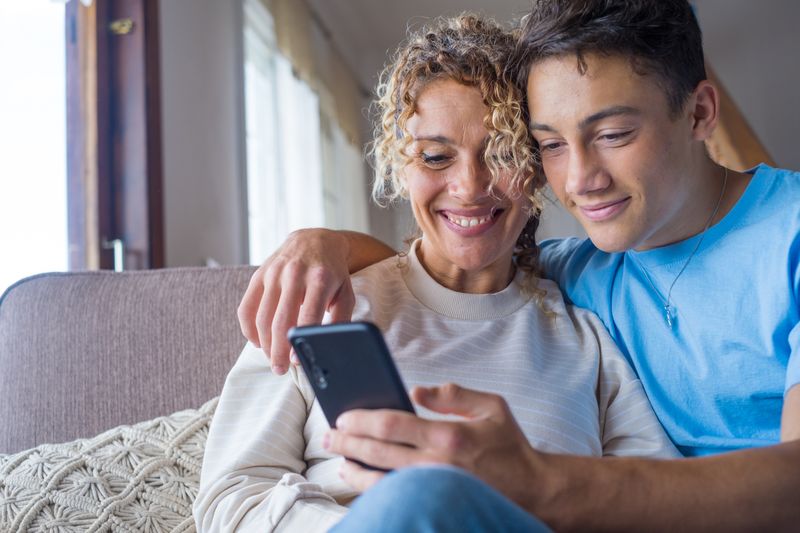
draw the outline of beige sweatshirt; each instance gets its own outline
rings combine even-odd
[[[640,455],[675,458],[678,454],[655,417],[638,380],[597,317],[588,311],[566,305],[556,284],[542,279],[539,284],[547,293],[541,305],[523,293],[515,279],[503,292],[487,295],[456,293],[436,283],[419,263],[414,246],[407,257],[390,258],[352,276],[357,299],[353,320],[372,320],[383,332],[406,386],[452,383],[503,395],[531,445],[542,451],[588,455]],[[199,531],[326,531],[346,513],[348,504],[358,495],[337,476],[343,458],[331,455],[321,447],[328,425],[302,370],[294,369],[282,377],[271,373],[264,353],[248,344],[227,379],[209,434],[194,512]],[[418,409],[420,415],[429,418],[445,417]]]

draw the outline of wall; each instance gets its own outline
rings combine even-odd
[[[244,135],[242,111],[242,59],[240,2],[236,0],[164,0],[160,3],[162,102],[166,252],[166,266],[203,265],[210,258],[224,265],[246,262],[246,209],[244,185]]]
[[[696,0],[697,15],[703,32],[707,59],[743,113],[746,119],[779,166],[800,170],[800,152],[797,148],[797,140],[800,133],[800,108],[796,96],[800,82],[800,40],[797,35],[797,27],[800,22],[800,3],[795,0],[773,0],[758,2],[750,0]]]
[[[221,264],[245,263],[248,257],[247,248],[246,158],[243,109],[243,57],[241,0],[162,0],[160,4],[162,97],[166,254],[166,266],[203,265],[210,259]],[[301,76],[312,78],[311,82],[319,91],[321,100],[350,138],[359,136],[362,92],[335,52],[306,14],[304,36],[291,32],[294,55],[301,43],[308,58],[298,63]],[[304,12],[291,0],[270,1],[284,18]],[[329,101],[333,95],[340,97],[335,104]],[[348,102],[341,94],[352,94]],[[279,31],[279,37],[286,36],[287,31]]]

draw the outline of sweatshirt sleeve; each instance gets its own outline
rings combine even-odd
[[[675,458],[681,456],[661,425],[646,395],[641,382],[610,336],[599,318],[591,312],[584,310],[584,319],[592,330],[598,342],[600,350],[600,366],[598,375],[597,394],[600,422],[603,456],[641,456],[657,458]]]
[[[323,417],[309,418],[314,396],[302,371],[292,366],[287,374],[279,377],[270,371],[265,355],[249,343],[228,376],[209,431],[201,474],[200,488],[193,509],[198,531],[326,531],[343,517],[348,509],[341,505],[318,484],[310,482],[303,475],[307,469],[306,438],[317,440],[328,429]],[[331,455],[327,460],[336,461]]]

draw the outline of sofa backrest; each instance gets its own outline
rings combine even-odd
[[[200,405],[220,392],[226,375],[246,342],[239,329],[235,311],[255,267],[183,268],[117,273],[107,271],[47,274],[27,278],[12,286],[0,299],[0,453],[10,453],[47,442],[58,442],[91,436],[116,425],[132,423]]]

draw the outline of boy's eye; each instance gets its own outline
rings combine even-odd
[[[623,141],[627,139],[632,133],[632,131],[624,131],[620,132],[616,132],[604,134],[600,136],[602,140],[613,143]]]
[[[556,151],[563,146],[564,143],[555,141],[551,142],[540,144],[540,151],[544,153],[547,152],[551,153]]]

